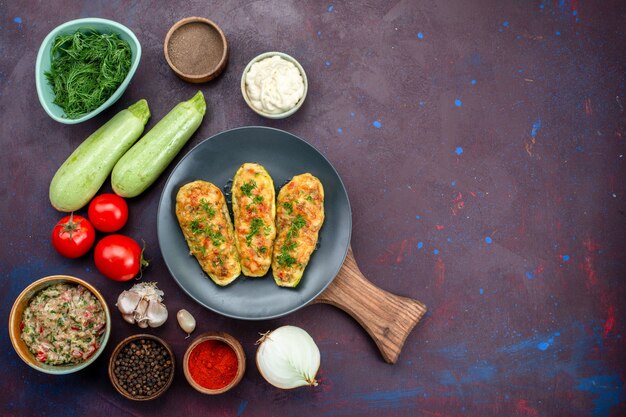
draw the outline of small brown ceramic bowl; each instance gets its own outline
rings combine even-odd
[[[80,370],[86,367],[95,361],[103,351],[108,341],[111,330],[111,319],[109,309],[105,300],[95,287],[83,280],[72,276],[64,275],[54,275],[39,279],[26,287],[16,299],[11,310],[9,318],[9,329],[10,339],[15,350],[19,356],[24,362],[35,370],[49,374],[60,375],[72,373]],[[84,361],[76,364],[60,365],[49,365],[38,361],[21,337],[22,331],[22,320],[23,312],[29,304],[31,299],[38,293],[48,287],[60,283],[79,285],[85,288],[93,294],[100,303],[104,311],[106,319],[104,330],[99,340],[100,344],[99,348],[88,358]]]
[[[110,357],[108,371],[110,379],[115,389],[122,395],[130,400],[141,401],[145,401],[155,399],[163,394],[171,385],[174,378],[175,370],[175,358],[174,353],[169,344],[159,337],[148,334],[136,334],[125,339],[117,345]],[[118,377],[115,372],[116,366],[116,362],[123,348],[133,342],[138,343],[142,340],[149,340],[154,341],[164,347],[168,353],[171,362],[169,374],[165,383],[160,389],[149,394],[143,395],[134,395],[123,387],[123,382]]]
[[[228,60],[228,46],[225,35],[219,26],[209,19],[201,17],[187,17],[174,24],[167,33],[164,43],[164,53],[167,62],[176,75],[187,82],[196,83],[203,83],[215,79],[224,69]]]
[[[221,332],[209,332],[201,335],[194,339],[186,351],[183,362],[184,375],[191,386],[201,393],[211,395],[224,393],[237,385],[241,380],[245,372],[246,360],[244,351],[239,341],[229,334]],[[211,340],[222,342],[235,352],[238,364],[236,374],[230,383],[219,389],[210,389],[201,385],[194,380],[190,372],[189,365],[190,356],[194,350],[202,343]]]

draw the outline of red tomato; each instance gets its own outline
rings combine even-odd
[[[126,224],[128,217],[128,206],[125,200],[116,194],[109,193],[102,194],[94,198],[91,202],[88,209],[88,216],[90,221],[97,230],[108,233],[118,231]]]
[[[97,244],[94,251],[94,258],[95,264],[100,273],[113,280],[118,281],[127,281],[137,276],[140,272],[142,268],[148,265],[147,261],[143,257],[143,250],[135,240],[129,237],[119,234],[111,234],[101,239]]]
[[[95,232],[94,228],[86,218],[72,213],[70,216],[65,216],[54,226],[51,237],[54,248],[63,256],[69,258],[75,258],[80,257],[87,253],[93,245],[95,240]]]

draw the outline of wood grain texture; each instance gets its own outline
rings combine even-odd
[[[391,364],[396,363],[406,339],[412,330],[426,312],[427,308],[423,303],[413,299],[392,294],[372,284],[360,271],[350,246],[344,263],[338,274],[330,285],[313,303],[322,303],[334,305],[351,315],[368,333],[372,337],[379,349],[385,361]]]

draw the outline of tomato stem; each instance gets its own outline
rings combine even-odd
[[[76,222],[74,222],[73,217],[73,211],[70,215],[70,218],[68,222],[64,224],[63,228],[60,233],[64,233],[67,232],[69,233],[70,239],[72,239],[72,235],[74,231],[78,229],[81,222],[82,221]]]
[[[146,245],[145,240],[141,239],[143,244],[140,256],[140,273],[136,280],[140,280],[141,279],[143,274],[143,270],[148,266],[149,266],[149,260],[144,257],[144,254]]]

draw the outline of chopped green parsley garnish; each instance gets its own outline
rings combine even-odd
[[[265,224],[263,220],[257,217],[256,217],[252,219],[250,227],[250,231],[246,236],[246,241],[249,247],[251,245],[251,241],[254,236],[259,233],[260,230]]]
[[[290,242],[286,242],[281,249],[282,250],[290,251],[294,250],[297,246],[297,243],[294,241],[288,241]]]
[[[288,253],[282,250],[281,249],[281,253],[277,258],[279,265],[284,266],[290,267],[296,263],[296,259],[293,257]]]
[[[216,213],[214,208],[205,200],[207,199],[201,199],[200,201],[200,205],[203,211],[206,212],[209,217],[210,218],[214,217],[215,213]]]
[[[287,234],[287,242],[291,239],[296,237],[299,229],[300,229],[306,225],[306,221],[305,220],[301,215],[297,215],[292,224]]]
[[[252,205],[255,204],[259,204],[263,202],[264,200],[263,196],[261,195],[255,195],[251,203],[246,206],[246,210],[247,208],[249,210]]]
[[[197,219],[195,219],[190,222],[190,227],[193,234],[199,234],[203,232],[204,228],[201,221]]]
[[[206,254],[206,250],[204,246],[200,245],[194,247],[195,250],[201,252],[204,257]]]
[[[297,262],[295,258],[288,253],[292,251],[298,246],[295,240],[298,234],[298,230],[306,225],[306,220],[300,215],[296,216],[296,217],[291,225],[286,237],[285,241],[281,248],[281,253],[277,256],[277,260],[280,266],[284,266],[291,267]]]
[[[214,246],[220,246],[225,240],[224,236],[218,231],[208,230],[207,230],[206,234],[211,240]]]
[[[298,230],[306,225],[306,220],[300,215],[298,215],[294,221],[292,225],[292,228],[294,228],[297,230]]]
[[[250,180],[249,182],[243,184],[240,188],[243,194],[249,197],[253,196],[252,195],[251,192],[255,187],[256,189],[256,183],[254,180]]]

